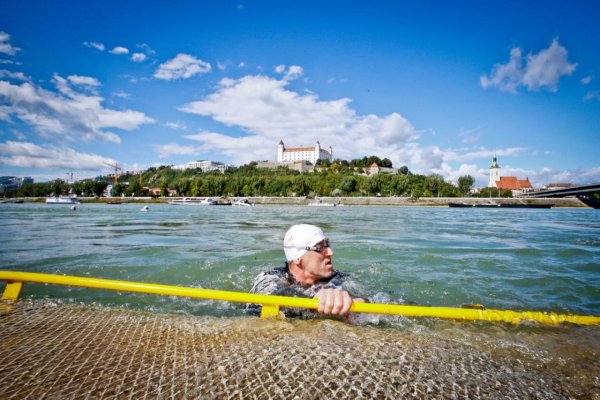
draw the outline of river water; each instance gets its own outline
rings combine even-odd
[[[441,306],[459,306],[466,303],[477,303],[492,308],[600,315],[600,211],[585,209],[459,209],[428,207],[345,207],[265,206],[247,207],[150,205],[150,212],[141,212],[141,204],[80,204],[75,212],[67,206],[39,204],[2,204],[0,208],[0,246],[1,269],[85,276],[249,292],[254,277],[262,270],[283,265],[282,239],[289,226],[300,222],[320,225],[333,243],[335,268],[352,273],[358,294],[387,302]],[[25,286],[24,296],[36,298],[42,297],[192,314],[240,315],[240,306],[219,302],[177,299],[85,289],[30,284]]]
[[[149,212],[141,212],[142,204],[80,204],[75,212],[67,206],[39,204],[1,204],[0,209],[0,269],[94,277],[248,292],[258,272],[283,265],[282,239],[288,227],[299,222],[320,225],[331,240],[336,268],[352,273],[356,294],[381,302],[457,307],[467,303],[479,303],[488,308],[600,315],[600,211],[584,209],[471,209],[432,207],[351,207],[259,206],[251,208],[151,204]],[[224,352],[221,332],[216,339],[219,360],[256,360],[254,353],[267,354],[289,334],[279,369],[298,368],[289,357],[297,351],[315,353],[316,359],[322,359],[326,346],[337,346],[327,360],[338,366],[344,361],[372,367],[388,361],[382,368],[409,377],[405,384],[445,393],[443,387],[464,388],[464,396],[451,391],[440,397],[467,398],[600,398],[600,327],[565,326],[547,327],[529,323],[514,326],[506,324],[360,315],[368,326],[322,325],[322,321],[294,321],[294,325],[267,326],[274,339],[264,349],[252,341],[268,335],[261,331],[260,319],[243,318],[242,305],[224,302],[169,297],[26,283],[22,293],[24,311],[35,312],[26,302],[65,306],[102,306],[120,313],[136,310],[173,314],[196,319],[183,326],[199,326],[189,332],[219,331],[223,321],[241,336],[233,342],[248,349]],[[338,372],[331,372],[331,379],[320,376],[325,388],[338,381]],[[352,357],[336,356],[347,352],[344,342],[351,340]],[[342,387],[354,388],[358,382],[344,381]],[[319,343],[319,347],[307,347],[298,343]],[[236,374],[237,367],[219,372]],[[277,387],[288,386],[278,380]]]

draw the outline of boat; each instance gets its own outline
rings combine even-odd
[[[550,208],[554,205],[552,204],[527,204],[520,203],[516,204],[501,204],[500,207],[503,208],[526,208],[531,209],[529,208],[536,209],[546,209]]]
[[[327,207],[336,207],[343,206],[343,204],[339,203],[332,203],[324,202],[320,199],[319,198],[315,198],[315,201],[307,204],[308,206]]]
[[[248,201],[250,200],[247,199],[240,199],[231,203],[232,206],[246,207],[250,207],[254,206],[254,204]]]
[[[141,209],[140,211],[145,212],[149,211],[149,207],[146,205],[144,205]]]
[[[496,203],[492,202],[488,202],[488,203],[475,204],[474,207],[481,208],[497,208],[500,206]]]
[[[205,199],[191,198],[185,198],[185,197],[181,199],[174,199],[170,201],[169,200],[169,204],[174,205],[199,205],[203,206],[208,205],[216,205],[217,203],[213,198],[209,197],[203,198]]]
[[[448,203],[448,206],[454,208],[462,208],[473,207],[473,205],[472,204],[462,203],[454,203],[450,202],[452,203]]]
[[[79,202],[76,197],[62,197],[58,196],[60,197],[50,197],[46,198],[46,204],[55,204],[68,205],[79,204]]]

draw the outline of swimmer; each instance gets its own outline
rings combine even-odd
[[[353,297],[343,286],[349,274],[334,270],[333,261],[333,251],[328,240],[321,229],[317,226],[305,224],[291,226],[284,237],[284,251],[287,261],[284,267],[278,268],[263,272],[256,277],[251,291],[252,293],[315,298],[319,300],[318,313],[326,315],[345,316],[351,308],[353,302],[365,302],[362,298]],[[247,305],[247,311],[254,314],[260,311],[261,305]],[[302,316],[303,312],[287,310],[285,316]]]

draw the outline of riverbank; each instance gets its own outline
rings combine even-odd
[[[399,197],[319,197],[318,200],[322,203],[349,206],[363,206],[367,205],[380,206],[398,206],[402,207],[413,206],[446,207],[451,203],[474,205],[502,204],[509,205],[551,205],[556,208],[591,208],[577,198],[485,198],[465,197],[461,198],[451,197],[425,197],[421,198]],[[184,197],[81,197],[77,199],[82,203],[94,203],[114,205],[130,203],[155,204],[167,203],[175,199],[180,199]],[[314,198],[300,197],[271,197],[261,196],[259,197],[244,197],[254,204],[265,205],[306,205],[317,202]],[[15,198],[5,200],[11,203],[23,201],[25,203],[44,203],[46,198]],[[243,197],[222,197],[214,199],[222,203],[233,202]]]

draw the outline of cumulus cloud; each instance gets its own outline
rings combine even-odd
[[[100,82],[95,78],[91,77],[75,75],[71,75],[67,77],[67,78],[70,83],[74,85],[81,86],[88,86],[95,87],[100,86]]]
[[[0,80],[1,78],[5,78],[23,81],[30,81],[30,78],[25,75],[21,72],[13,72],[6,70],[0,70]]]
[[[174,130],[187,130],[187,126],[183,123],[179,122],[168,122],[164,124],[167,127]]]
[[[51,91],[27,82],[18,85],[14,85],[6,81],[0,81],[0,101],[5,104],[4,112],[9,116],[14,116],[34,128],[43,137],[50,137],[69,140],[82,139],[88,141],[105,141],[120,142],[120,137],[115,133],[106,128],[116,128],[126,130],[138,129],[141,125],[155,122],[143,113],[131,110],[116,111],[102,106],[103,98],[94,93],[82,92],[79,86],[92,87],[99,85],[98,81],[93,78],[72,75],[66,79],[56,74],[53,79],[57,92]]]
[[[106,49],[105,48],[104,44],[96,42],[90,42],[86,41],[82,44],[87,47],[96,49],[97,50],[102,52]]]
[[[224,125],[241,127],[249,135],[242,137],[234,137],[212,132],[202,132],[195,136],[194,140],[202,141],[205,150],[213,149],[234,157],[241,162],[247,162],[253,159],[273,159],[274,147],[279,140],[283,139],[289,147],[296,147],[300,145],[313,146],[318,139],[324,147],[333,146],[335,157],[349,158],[369,152],[398,161],[399,150],[418,136],[409,121],[396,112],[385,116],[369,115],[359,115],[349,106],[350,100],[346,98],[328,101],[322,101],[313,93],[301,94],[285,89],[289,82],[285,79],[279,80],[260,75],[234,79],[222,79],[216,91],[201,100],[185,104],[180,107],[181,111],[210,117]]]
[[[73,169],[80,170],[105,168],[104,162],[111,163],[116,163],[112,159],[93,154],[85,153],[79,153],[70,148],[60,148],[52,146],[42,146],[27,142],[7,141],[0,144],[0,165],[15,167],[47,169]]]
[[[298,78],[303,75],[304,72],[302,67],[295,65],[293,65],[286,69],[286,65],[279,65],[275,67],[275,72],[279,74],[284,74],[284,80],[293,80]]]
[[[593,78],[591,77],[593,76],[587,76],[583,78],[582,77],[581,81],[580,81],[582,85],[586,85],[590,84]]]
[[[147,58],[146,54],[142,53],[133,53],[131,57],[131,60],[135,62],[142,62],[146,60]]]
[[[170,144],[158,145],[153,146],[155,152],[158,154],[159,158],[163,159],[167,158],[171,156],[180,156],[184,155],[189,156],[195,155],[201,152],[201,148],[198,146],[182,145],[174,143],[168,143]]]
[[[129,54],[129,50],[127,48],[119,46],[115,47],[109,51],[110,54],[119,55]]]
[[[165,80],[169,80],[186,79],[201,73],[207,73],[211,71],[211,66],[210,64],[191,55],[181,53],[174,58],[160,65],[154,75],[155,78]]]
[[[484,88],[498,87],[501,91],[512,92],[516,92],[519,86],[523,86],[530,90],[537,90],[545,88],[551,91],[556,91],[558,82],[562,76],[571,75],[576,68],[577,64],[569,62],[567,50],[555,39],[548,48],[542,50],[536,54],[528,54],[524,61],[521,48],[513,48],[510,53],[509,63],[503,64],[495,64],[489,76],[483,75],[480,78],[480,84]]]
[[[11,56],[17,54],[15,53],[21,50],[21,49],[13,46],[9,43],[10,39],[10,35],[6,32],[0,31],[0,53],[6,54]]]

